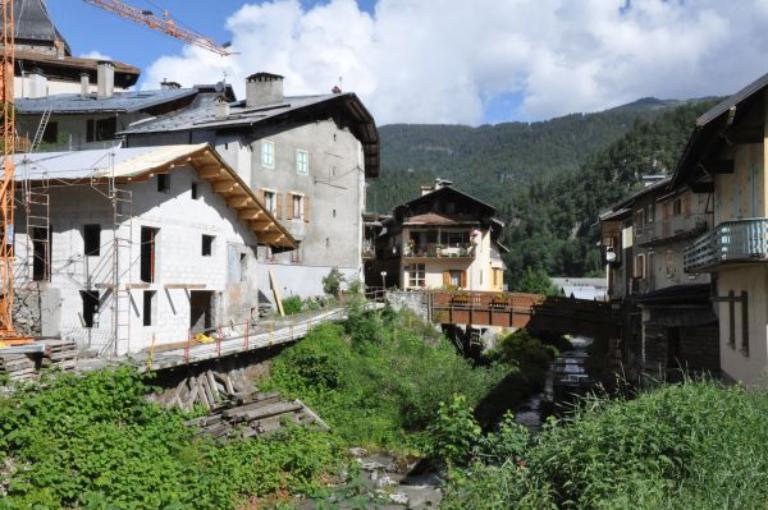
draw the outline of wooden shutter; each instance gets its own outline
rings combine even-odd
[[[308,195],[303,196],[304,221],[309,223],[310,212],[310,208],[309,203],[310,199]]]
[[[462,288],[466,288],[467,286],[467,271],[462,271],[461,274],[461,286]]]
[[[450,279],[451,274],[450,271],[446,270],[447,271],[443,271],[443,286],[448,288],[451,284],[451,277]]]
[[[283,194],[276,191],[275,195],[276,205],[275,210],[276,208],[275,215],[277,219],[281,219],[283,210],[282,211]]]
[[[292,216],[293,210],[293,193],[285,193],[285,218],[288,220],[292,219],[293,215]]]

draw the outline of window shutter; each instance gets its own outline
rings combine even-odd
[[[285,193],[285,218],[290,221],[293,217],[292,213],[293,213],[293,193]]]
[[[461,276],[461,286],[462,288],[466,288],[467,286],[467,271],[462,271]]]
[[[310,199],[308,195],[303,196],[303,206],[304,220],[305,222],[309,222],[310,213],[310,209],[309,204]]]
[[[278,192],[275,193],[276,207],[275,216],[277,219],[281,219],[283,210],[282,211],[283,194]]]
[[[450,278],[450,271],[446,271],[448,270],[444,271],[443,272],[443,283],[444,287],[449,287],[451,283]]]

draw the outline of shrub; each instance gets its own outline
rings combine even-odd
[[[145,399],[148,388],[144,379],[130,368],[87,373],[83,376],[67,375],[19,389],[16,394],[0,399],[0,458],[9,459],[14,468],[9,474],[0,474],[0,487],[7,487],[7,495],[0,500],[0,509],[35,508],[221,509],[234,508],[247,496],[261,496],[277,491],[309,492],[317,488],[319,477],[339,463],[343,452],[333,435],[297,428],[289,428],[271,437],[218,443],[205,436],[198,436],[183,423],[187,416],[180,412],[163,409]]]
[[[290,297],[283,299],[282,303],[285,315],[292,315],[301,313],[303,310],[303,304],[302,299],[298,296],[290,296]]]
[[[342,284],[345,280],[344,275],[340,272],[338,268],[332,268],[328,274],[322,280],[323,289],[326,294],[334,297],[338,297],[340,293]]]
[[[431,448],[431,453],[445,460],[449,465],[464,464],[469,460],[480,441],[482,430],[472,414],[472,410],[467,404],[466,398],[462,395],[454,395],[450,402],[441,402],[438,411],[436,420],[429,428],[432,441]]]

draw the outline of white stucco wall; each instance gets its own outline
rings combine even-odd
[[[118,236],[131,239],[130,246],[126,241],[118,252],[121,285],[130,284],[137,287],[130,291],[130,310],[127,321],[121,316],[120,344],[115,348],[111,343],[114,336],[113,312],[116,304],[111,287],[113,280],[113,215],[109,201],[89,186],[58,186],[51,189],[52,259],[52,280],[41,285],[58,288],[61,292],[61,323],[59,327],[62,336],[76,340],[80,346],[120,353],[137,351],[150,346],[154,334],[156,344],[186,340],[190,324],[190,290],[186,288],[169,288],[168,285],[185,286],[194,285],[194,290],[214,291],[214,317],[220,325],[248,320],[257,307],[257,262],[252,247],[258,242],[252,232],[238,220],[236,212],[229,208],[222,197],[214,193],[207,181],[199,180],[194,169],[187,167],[171,171],[171,191],[167,193],[157,191],[157,178],[123,187],[132,191],[132,220],[121,227]],[[146,286],[140,279],[140,243],[142,226],[158,228],[155,281]],[[24,215],[18,214],[17,222],[15,277],[18,285],[30,286],[31,264],[27,252],[27,239]],[[97,289],[100,295],[99,317],[93,328],[84,328],[81,317],[83,306],[80,290]],[[84,256],[83,224],[101,224],[101,252],[99,256]],[[143,326],[142,312],[144,290],[155,290],[153,326]],[[234,258],[239,264],[240,253],[245,254],[246,272],[241,281],[234,281],[229,272],[233,270],[228,259]],[[202,256],[202,234],[215,236],[212,256]],[[192,199],[190,188],[193,181],[198,183],[199,199]],[[230,251],[238,256],[229,257]]]

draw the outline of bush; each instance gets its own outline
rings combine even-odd
[[[292,315],[301,313],[303,310],[303,304],[302,299],[298,296],[290,296],[290,297],[283,299],[282,303],[284,312],[287,315]]]
[[[161,408],[144,399],[149,387],[133,369],[121,368],[116,370],[92,372],[83,376],[63,375],[42,384],[22,388],[14,395],[0,399],[0,459],[6,458],[10,473],[0,473],[0,488],[7,487],[7,495],[0,500],[0,509],[42,508],[213,509],[235,508],[248,496],[262,496],[276,491],[309,492],[317,488],[320,476],[338,464],[342,456],[340,444],[332,435],[299,428],[289,428],[269,438],[240,440],[220,444],[205,436],[198,436],[183,423],[187,415]]]
[[[517,461],[511,460],[502,465],[492,462],[474,465],[467,471],[456,474],[448,492],[444,508],[500,509],[505,508],[604,508],[679,509],[762,508],[768,496],[768,431],[764,424],[768,409],[768,393],[764,390],[749,392],[739,387],[723,387],[715,382],[688,382],[682,385],[662,387],[630,401],[597,399],[587,399],[573,417],[561,422],[552,421]]]
[[[498,366],[475,368],[458,354],[448,340],[432,330],[426,340],[423,334],[427,327],[411,314],[389,310],[373,313],[351,307],[349,319],[342,325],[324,325],[316,327],[305,340],[285,350],[274,360],[271,379],[262,382],[260,387],[278,389],[309,403],[347,442],[407,451],[426,448],[426,429],[435,418],[441,401],[449,401],[456,392],[466,395],[468,405],[473,406],[503,377],[505,369]]]
[[[429,428],[432,440],[431,453],[443,459],[450,465],[464,464],[469,460],[480,441],[482,430],[473,416],[471,408],[467,405],[466,398],[462,395],[454,395],[449,403],[442,402],[439,407],[436,420]]]
[[[341,287],[345,280],[344,275],[340,272],[338,268],[332,268],[328,275],[324,276],[322,280],[323,289],[326,294],[337,298],[340,295]]]

